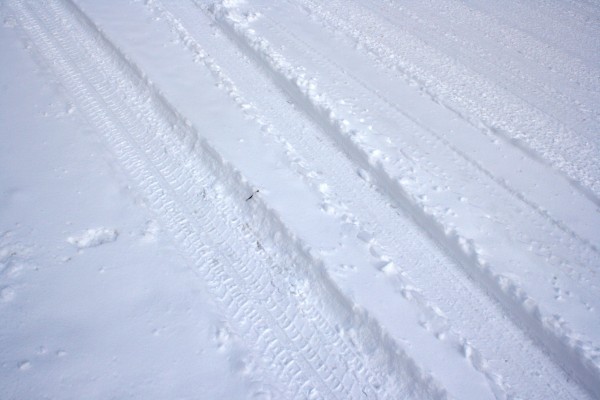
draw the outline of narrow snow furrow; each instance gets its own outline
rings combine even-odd
[[[264,205],[257,201],[250,204],[243,201],[251,187],[201,139],[194,127],[190,126],[143,77],[143,72],[125,58],[78,8],[71,3],[33,2],[28,4],[10,3],[36,51],[54,71],[67,93],[102,135],[124,169],[148,200],[149,207],[169,230],[183,254],[196,269],[199,277],[218,296],[233,329],[252,349],[251,372],[257,380],[270,375],[276,384],[274,397],[351,398],[362,396],[387,398],[408,397],[441,397],[442,393],[434,384],[416,377],[412,363],[382,335],[376,323],[356,313],[330,282],[319,264],[308,255]],[[340,331],[349,332],[352,338],[342,338]],[[263,243],[261,252],[256,247],[257,241]],[[280,247],[281,251],[265,250]]]
[[[380,0],[367,2],[358,2],[358,6],[377,14],[379,18],[387,21],[392,25],[398,26],[442,52],[449,58],[469,68],[474,73],[485,77],[497,86],[516,96],[524,102],[548,115],[553,115],[556,110],[561,110],[560,119],[569,129],[584,134],[592,141],[600,127],[600,116],[593,105],[599,103],[598,78],[592,71],[576,73],[573,69],[566,71],[566,76],[558,76],[545,66],[526,61],[518,52],[508,52],[492,38],[488,39],[478,31],[473,32],[472,16],[463,10],[458,10],[449,15],[440,15],[440,3],[430,10],[418,5],[415,12],[409,9],[410,5],[400,7],[381,4]],[[458,30],[462,22],[455,15],[469,15],[469,19],[463,22],[464,30]]]
[[[332,32],[346,35],[377,64],[387,69],[399,78],[415,84],[431,97],[473,124],[484,126],[488,132],[529,154],[544,160],[576,182],[575,186],[598,204],[600,196],[600,169],[593,161],[600,152],[597,142],[591,137],[585,137],[569,128],[555,113],[551,114],[540,111],[512,93],[496,85],[484,76],[471,72],[467,66],[455,62],[413,35],[360,7],[334,1],[329,2],[325,5],[311,0],[297,0],[311,15],[318,18],[324,26]]]
[[[468,237],[446,235],[447,227],[440,225],[439,215],[432,219],[426,209],[422,209],[414,203],[415,196],[406,193],[404,188],[389,174],[380,162],[376,167],[370,162],[367,151],[353,140],[344,139],[349,133],[344,130],[345,120],[340,115],[338,108],[330,108],[335,102],[327,102],[325,97],[330,95],[335,100],[348,97],[338,97],[336,91],[317,94],[311,87],[311,75],[305,72],[299,73],[278,54],[272,50],[268,43],[240,24],[234,23],[237,16],[218,18],[222,27],[251,51],[258,54],[255,58],[260,61],[273,73],[279,75],[278,81],[283,82],[288,92],[294,93],[308,109],[307,113],[312,117],[322,121],[321,125],[360,167],[366,170],[382,192],[386,193],[402,208],[416,218],[417,222],[463,266],[469,273],[504,305],[505,310],[539,342],[544,344],[554,356],[554,360],[573,376],[577,376],[586,388],[594,393],[599,368],[593,363],[596,351],[594,343],[579,340],[581,335],[593,320],[585,316],[585,322],[575,321],[582,332],[573,332],[566,321],[554,321],[553,309],[563,307],[557,303],[536,305],[536,300],[542,295],[529,296],[536,289],[528,286],[526,291],[502,273],[504,266],[500,264],[505,252],[501,251],[488,262],[480,253],[479,244]],[[577,274],[570,276],[570,272],[551,266],[550,258],[543,262],[538,259],[535,273],[542,273],[541,265],[546,264],[565,280],[584,292],[589,292],[581,303],[573,301],[570,306],[582,309],[582,314],[592,315],[590,310],[585,311],[586,300],[593,301],[594,275],[581,276],[597,259],[596,249],[588,247],[586,243],[570,242],[564,264],[579,257],[579,251],[588,252],[581,262]],[[536,224],[538,233],[519,231],[518,225],[510,226],[516,236],[535,244],[540,239],[549,246],[560,233],[551,229],[552,224],[545,218],[540,218]],[[496,195],[510,203],[515,201],[505,197],[502,190],[495,189],[496,183],[484,183],[489,177],[476,178],[477,183],[495,191],[491,196],[497,201]],[[307,60],[321,60],[321,57],[312,57],[304,55],[300,63],[304,72]],[[345,77],[326,76],[325,82],[343,82]],[[457,161],[450,159],[437,170],[454,165]],[[522,205],[507,206],[506,212],[513,208],[523,213]],[[372,97],[368,104],[378,110],[386,106],[379,104],[373,105]],[[521,219],[517,217],[503,222],[502,226]],[[523,248],[523,260],[526,264],[528,248]],[[458,176],[470,170],[468,166],[463,171],[457,170]],[[456,179],[452,172],[443,179]],[[527,238],[529,234],[539,235],[534,238]],[[570,240],[567,234],[562,240]],[[405,148],[403,143],[396,148]],[[507,252],[512,247],[507,243]],[[357,86],[350,85],[355,92]],[[536,217],[528,214],[527,219]],[[425,140],[430,146],[432,140]],[[318,71],[324,67],[320,63]]]

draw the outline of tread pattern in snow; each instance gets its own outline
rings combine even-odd
[[[249,343],[254,343],[253,354],[257,378],[271,377],[285,392],[277,395],[287,398],[357,398],[361,396],[384,398],[410,397],[439,398],[444,393],[408,359],[381,332],[376,323],[363,314],[355,312],[331,284],[319,265],[291,238],[264,206],[259,205],[252,211],[267,217],[249,221],[241,208],[253,206],[243,202],[244,195],[250,189],[232,169],[200,138],[194,130],[143,77],[143,72],[121,55],[76,5],[69,2],[12,2],[11,6],[34,45],[34,51],[51,66],[68,94],[83,111],[93,126],[97,127],[125,170],[147,198],[149,207],[169,230],[187,258],[218,299],[234,330]],[[269,232],[279,232],[277,247],[288,251],[269,252],[268,238],[255,223],[269,225]],[[200,210],[193,206],[200,201],[204,202]],[[266,243],[257,250],[257,240]]]

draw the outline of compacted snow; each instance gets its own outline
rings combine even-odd
[[[365,0],[337,1],[136,0],[6,0],[0,4],[0,399],[292,399],[591,399],[600,397],[600,6],[595,1]]]

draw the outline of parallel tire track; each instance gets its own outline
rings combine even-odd
[[[598,204],[600,200],[600,168],[593,162],[600,153],[600,149],[592,137],[583,137],[554,116],[541,111],[509,92],[495,85],[484,76],[469,71],[469,67],[455,62],[414,36],[361,8],[350,4],[331,1],[325,5],[311,0],[294,0],[316,17],[332,32],[341,32],[356,42],[357,46],[377,63],[390,70],[400,78],[412,82],[417,85],[434,100],[439,102],[462,118],[481,126],[507,143],[517,147],[526,154],[544,160],[571,179],[575,187]],[[538,134],[551,131],[553,134]]]
[[[551,116],[554,110],[561,109],[560,119],[568,128],[586,136],[588,140],[593,141],[600,123],[597,111],[587,107],[598,102],[598,79],[592,71],[579,71],[578,75],[585,86],[580,90],[579,86],[568,81],[573,79],[573,70],[569,71],[571,76],[561,77],[549,76],[549,68],[539,66],[535,63],[527,62],[516,52],[506,54],[506,50],[476,31],[470,36],[478,40],[464,41],[465,34],[455,36],[444,22],[461,26],[454,15],[447,19],[440,18],[432,12],[425,14],[424,7],[419,8],[422,15],[410,11],[410,6],[399,7],[395,4],[382,4],[380,0],[374,0],[367,6],[363,3],[358,5],[376,14],[378,18],[400,26],[441,51],[451,59],[455,59],[459,64],[466,65],[476,74],[488,77],[497,86],[516,96],[531,107]],[[586,99],[585,93],[589,91],[590,99],[583,105],[579,104],[580,100]],[[463,11],[455,13],[461,15],[467,14]],[[568,91],[560,90],[568,86]],[[453,9],[446,4],[446,8]],[[437,6],[443,7],[444,3]]]
[[[158,7],[160,10],[158,15],[160,19],[168,21],[172,26],[175,32],[177,32],[181,41],[191,52],[205,55],[204,51],[187,31],[183,25],[189,24],[197,25],[193,17],[187,18],[185,24],[175,18],[169,13],[164,11],[162,7]],[[296,139],[293,134],[293,129],[280,129],[287,132],[285,136],[300,153],[305,154],[320,154],[319,148],[314,147],[310,147],[309,140],[306,134],[302,134]],[[298,93],[293,88],[289,88],[285,78],[281,80],[278,70],[275,74],[269,65],[264,65],[267,75],[273,78],[275,82],[283,86],[283,91],[290,94],[290,98],[299,104],[301,109],[306,106],[306,102],[302,93]],[[342,195],[343,202],[347,204],[352,204],[351,208],[351,212],[359,212],[363,207],[359,205],[362,198],[371,199],[373,196],[366,194],[362,191],[356,192],[356,187],[347,189],[349,191]],[[217,19],[217,23],[225,32],[228,36],[232,36],[235,43],[239,44],[242,49],[247,50],[244,44],[245,38],[238,38],[238,35]],[[383,242],[392,245],[388,247],[394,247],[394,234],[389,232],[376,232],[376,237],[379,239],[383,237]],[[177,9],[176,15],[182,15],[189,16],[194,15],[194,10],[180,5],[170,5],[169,9]],[[327,132],[332,128],[326,123],[318,122],[323,120],[318,112],[315,117],[314,113],[309,113],[311,118],[315,118],[319,127]],[[263,57],[260,55],[257,56],[253,48],[248,51],[244,51],[250,58],[258,62],[258,64],[262,64]],[[335,191],[344,186],[347,188],[353,184],[336,181],[332,182],[327,182],[332,184],[332,190]],[[255,72],[251,72],[247,69],[242,68],[231,76],[254,76]],[[207,36],[212,36],[211,32],[200,30],[198,33],[198,28],[194,26],[194,32],[196,32],[198,40]],[[211,60],[207,62],[208,68],[218,72],[218,74],[222,74],[221,68]],[[270,119],[260,114],[261,110],[256,110],[259,114],[252,119],[263,121]],[[236,101],[242,101],[240,93],[236,92],[232,94]],[[476,309],[481,310],[482,306],[479,305],[474,307],[463,307],[463,309]],[[513,336],[515,342],[524,341],[524,339],[515,339],[520,336],[518,334]],[[330,175],[343,175],[340,171],[332,171]],[[433,275],[439,277],[449,275],[441,272]],[[255,100],[251,97],[242,102],[248,101],[251,105]],[[231,89],[230,83],[226,83],[228,93]],[[236,57],[223,61],[227,64]],[[508,339],[497,339],[506,344]],[[449,279],[444,282],[452,281],[456,283],[456,279]],[[221,42],[221,47],[225,46],[228,47],[225,42]],[[378,204],[377,200],[369,204]],[[397,221],[399,219],[391,217],[392,220]],[[502,334],[505,335],[505,329],[502,329]],[[532,359],[532,356],[524,356],[527,358]],[[457,296],[464,298],[465,294]],[[343,181],[348,179],[339,177]],[[381,215],[386,214],[382,212],[377,213]],[[251,108],[243,108],[246,110],[251,110]],[[153,6],[158,5],[154,1]],[[241,65],[247,65],[244,61]],[[434,286],[431,282],[428,286]],[[504,345],[503,349],[508,349]],[[347,164],[338,164],[342,166]],[[309,101],[307,106],[310,107]],[[511,331],[510,327],[507,331]],[[507,338],[511,335],[507,334]],[[265,136],[266,140],[269,137]],[[386,221],[386,218],[381,219]],[[464,305],[465,303],[458,303]],[[339,168],[334,169],[339,170]]]
[[[573,376],[577,376],[588,390],[594,394],[598,371],[592,360],[588,359],[589,354],[582,354],[578,348],[582,344],[573,339],[571,331],[564,331],[564,326],[554,325],[551,318],[540,313],[538,309],[532,311],[528,308],[532,299],[522,298],[523,294],[518,287],[515,291],[505,290],[506,281],[504,277],[494,276],[494,272],[482,267],[476,256],[461,248],[461,243],[457,245],[443,245],[460,264],[468,266],[468,272],[502,303],[505,309],[539,343],[543,343],[546,349],[550,349],[555,361]],[[286,76],[286,71],[266,48],[267,44],[261,39],[255,39],[245,36],[244,28],[222,17],[217,16],[217,21],[227,34],[236,37],[241,47],[249,51],[259,53],[254,58],[264,63],[266,69],[279,76],[278,81],[286,82],[286,90],[293,93],[310,107],[317,109],[307,112],[310,116],[326,122],[321,123],[325,131],[338,131],[343,124],[336,124],[329,126],[329,114],[332,110],[321,110],[319,105],[314,103],[301,88],[295,87],[298,83]],[[344,141],[341,146],[361,167],[372,173],[375,180],[382,179],[377,183],[380,190],[386,191],[386,188],[396,188],[396,183],[388,179],[370,166],[362,150],[353,148],[351,143]],[[442,245],[448,240],[442,231],[436,233],[429,231]],[[419,216],[422,212],[416,209],[407,202],[403,208],[409,207],[410,214]],[[389,195],[396,199],[406,197],[399,188]],[[432,226],[431,221],[426,217],[420,217],[421,226]],[[334,138],[339,135],[343,136],[343,132],[333,133]],[[435,220],[432,225],[436,226]]]
[[[485,179],[489,180],[505,191],[514,202],[521,202],[530,209],[532,213],[537,214],[534,218],[542,219],[561,232],[560,235],[564,235],[566,241],[571,241],[583,248],[582,253],[592,253],[599,254],[597,247],[591,240],[596,240],[592,233],[588,232],[581,234],[553,214],[543,206],[530,199],[528,194],[520,192],[510,181],[502,177],[498,177],[497,172],[489,169],[479,160],[473,158],[466,152],[462,150],[447,137],[431,128],[422,122],[409,115],[382,93],[372,88],[366,83],[351,72],[305,42],[276,21],[267,17],[262,17],[269,20],[273,30],[277,31],[283,36],[287,36],[289,42],[300,48],[303,48],[320,67],[320,71],[326,71],[332,76],[344,76],[347,80],[355,83],[354,88],[361,88],[356,90],[357,94],[366,95],[376,99],[382,106],[377,108],[390,114],[398,114],[402,120],[406,120],[415,127],[417,132],[422,130],[425,134],[412,133],[420,142],[431,143],[432,141],[437,142],[443,146],[445,150],[453,155],[456,164],[475,171],[471,176],[481,176]],[[395,144],[396,148],[414,148],[414,145],[389,131],[385,131],[387,138]],[[335,91],[330,91],[326,93],[333,98],[344,98],[341,94]],[[420,152],[415,149],[411,155]],[[481,180],[475,177],[471,180]],[[428,173],[434,173],[429,169]]]
[[[143,76],[143,72],[125,58],[74,4],[51,2],[11,2],[10,5],[39,56],[50,66],[67,92],[99,131],[125,170],[148,200],[148,205],[173,235],[182,252],[196,269],[198,275],[216,295],[234,327],[253,348],[257,363],[284,391],[281,397],[324,398],[396,398],[401,397],[438,398],[444,395],[428,378],[415,374],[418,370],[366,315],[356,313],[330,282],[319,264],[308,256],[262,203],[252,206],[240,200],[251,187],[211,149]],[[274,240],[283,251],[258,250],[255,244],[258,240],[268,244]],[[251,207],[256,217],[251,220],[244,211]],[[278,239],[270,238],[264,231],[279,232]]]
[[[213,29],[206,29],[212,20],[209,14],[203,24],[200,14],[182,4],[170,4],[166,10],[161,2],[155,0],[148,6],[159,20],[166,21],[197,62],[201,63],[210,70],[221,88],[226,91],[248,118],[257,122],[262,128],[263,140],[275,142],[283,148],[291,167],[297,175],[323,197],[323,208],[328,209],[334,208],[342,222],[350,222],[367,231],[376,231],[377,243],[372,242],[370,253],[382,259],[402,260],[408,264],[418,265],[425,253],[436,260],[431,263],[438,266],[436,274],[440,279],[431,284],[431,293],[442,293],[441,287],[432,288],[452,281],[459,298],[473,299],[472,294],[464,294],[471,289],[458,282],[445,266],[448,261],[433,255],[437,251],[416,233],[408,220],[391,207],[357,175],[351,162],[334,147],[321,140],[318,126],[311,126],[310,120],[305,119],[302,112],[294,112],[282,119],[277,102],[286,103],[269,89],[272,85],[259,69],[239,60],[240,55],[226,38],[214,39]],[[439,314],[438,309],[414,290],[414,286],[396,276],[393,286],[396,292],[402,293],[402,301],[412,302],[418,309],[419,314],[428,319],[421,327],[428,332],[435,325],[435,332],[424,333],[445,338],[440,344],[461,350],[475,369],[486,376],[493,391],[502,397],[501,377],[486,365],[486,361],[469,340],[456,333],[446,319]],[[228,69],[231,76],[253,76],[251,83],[237,81],[237,85],[223,72]],[[218,49],[218,57],[222,64],[218,64],[203,47],[208,41],[214,50]],[[476,342],[486,342],[483,324],[478,320],[476,329],[478,333]],[[469,307],[485,311],[490,307],[474,300]],[[453,314],[462,314],[458,309],[465,303],[453,301]],[[387,220],[393,228],[383,230],[378,224]],[[507,343],[519,340],[514,336],[502,342]],[[515,360],[504,352],[504,358]],[[197,42],[196,37],[202,39],[202,46]],[[379,216],[372,222],[372,213]],[[506,329],[502,329],[503,335],[509,336]],[[375,249],[383,245],[387,250]],[[401,252],[396,246],[401,242]],[[265,89],[271,94],[265,96]],[[239,89],[240,84],[246,91]]]
[[[591,68],[597,67],[599,54],[589,51],[588,43],[595,41],[600,33],[598,21],[600,17],[600,10],[596,1],[586,6],[585,1],[544,1],[533,3],[524,1],[499,4],[469,0],[462,0],[465,4],[474,9],[479,10],[514,27],[544,43],[552,43],[565,53],[588,64]],[[536,18],[530,18],[533,14]]]

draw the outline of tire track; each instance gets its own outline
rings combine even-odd
[[[320,66],[320,71],[339,71],[339,75],[343,75],[360,87],[362,92],[377,99],[385,105],[379,109],[386,109],[391,113],[396,113],[427,133],[419,137],[420,141],[431,143],[429,137],[446,147],[455,155],[456,163],[463,163],[487,178],[510,194],[514,201],[522,202],[540,217],[544,219],[567,236],[572,236],[574,240],[579,242],[590,251],[598,255],[598,248],[596,241],[598,232],[592,227],[580,225],[572,229],[560,216],[556,217],[552,213],[560,214],[562,210],[551,205],[539,205],[549,197],[549,193],[535,193],[533,197],[528,193],[524,193],[520,190],[528,188],[526,182],[517,187],[510,180],[505,170],[494,165],[495,159],[490,161],[473,159],[467,152],[460,149],[461,143],[452,135],[448,135],[428,126],[417,117],[413,117],[387,97],[382,90],[372,88],[363,80],[344,67],[310,45],[291,32],[281,24],[267,16],[263,16],[269,23],[272,29],[280,32],[280,34],[288,36],[290,41],[297,47],[306,49],[307,53],[311,54],[310,59]],[[522,170],[538,170],[535,164],[528,163],[501,147],[502,152],[512,156],[511,162]],[[409,143],[401,141],[400,136],[387,131],[387,138],[391,141],[393,137],[398,143],[394,144],[396,149],[411,147]],[[593,214],[595,206],[584,200],[573,197],[572,199],[580,204],[580,208],[586,208],[589,214]],[[344,98],[343,94],[328,88],[330,97],[337,98]],[[477,141],[477,137],[470,140],[477,142],[480,147],[491,146],[485,141]],[[561,184],[560,190],[564,193],[568,193],[571,188]],[[490,153],[498,148],[496,142],[495,147],[491,147]],[[428,169],[428,173],[433,173],[432,169]]]
[[[467,5],[463,0],[446,0],[440,3],[435,3],[431,1],[421,2],[413,1],[405,3],[405,8],[413,11],[408,13],[411,17],[420,20],[425,20],[432,18],[439,24],[437,36],[448,34],[455,40],[462,40],[466,42],[476,44],[475,38],[480,39],[487,47],[506,51],[505,55],[513,58],[520,63],[526,63],[528,68],[534,68],[536,74],[532,74],[528,69],[524,72],[536,79],[543,78],[549,84],[568,88],[576,94],[575,98],[585,98],[589,96],[597,96],[600,88],[600,82],[596,72],[580,60],[558,49],[553,48],[546,42],[540,40],[500,20],[500,16],[487,14]],[[400,12],[404,10],[391,0],[379,0],[391,8]],[[488,58],[491,54],[481,54]]]
[[[496,4],[469,0],[461,0],[467,5],[473,9],[481,11],[510,25],[543,42],[552,44],[573,57],[583,61],[591,68],[596,68],[598,61],[598,53],[590,51],[589,44],[595,42],[600,32],[598,28],[599,10],[596,4],[587,6],[581,1],[559,1],[553,8],[552,1],[542,1],[535,5],[530,2],[517,1],[505,2],[499,11]],[[535,14],[535,18],[527,17]],[[511,18],[506,18],[509,14]],[[577,8],[581,9],[575,12]]]
[[[167,21],[187,49],[194,55],[195,59],[209,69],[222,89],[226,91],[248,118],[257,122],[262,128],[264,140],[277,142],[286,152],[290,165],[299,177],[323,196],[323,209],[340,215],[340,223],[351,223],[357,226],[364,236],[369,236],[363,229],[375,229],[369,218],[363,215],[361,224],[354,214],[341,210],[370,210],[375,203],[383,211],[380,221],[394,221],[393,228],[385,232],[385,241],[393,249],[397,243],[402,243],[402,255],[394,255],[392,259],[410,259],[405,262],[418,264],[424,255],[437,251],[433,249],[419,248],[419,239],[407,234],[405,239],[395,231],[413,232],[390,206],[382,202],[354,172],[351,164],[333,148],[322,142],[317,132],[313,140],[308,128],[301,128],[290,122],[298,118],[288,115],[283,119],[276,103],[284,100],[275,97],[268,87],[272,84],[266,79],[257,78],[262,72],[250,68],[246,62],[239,63],[239,54],[232,54],[219,65],[193,37],[202,38],[203,43],[214,41],[212,31],[199,28],[204,25],[199,19],[192,18],[195,12],[179,3],[170,4],[167,11],[158,0],[149,5],[157,19]],[[396,291],[402,293],[402,300],[416,303],[420,314],[429,318],[420,322],[422,329],[448,346],[459,348],[475,369],[486,375],[490,385],[500,398],[504,398],[501,380],[496,371],[490,370],[474,345],[454,331],[446,319],[440,315],[435,306],[431,305],[408,283],[396,276],[393,286]],[[232,76],[253,76],[251,85],[242,85],[253,95],[248,99],[224,73],[223,69],[228,69]],[[381,261],[388,264],[390,259],[373,241],[370,252]],[[229,49],[228,44],[222,40],[212,44],[212,49],[217,49],[221,58]],[[186,29],[183,22],[171,14],[174,9],[176,15],[187,18],[185,25],[193,28],[195,36]],[[438,259],[431,264],[443,266],[447,261]],[[328,171],[326,180],[320,179],[321,171]],[[416,255],[412,259],[404,254],[408,252]],[[479,320],[476,329],[483,333]],[[487,307],[479,304],[473,308],[482,309]],[[471,298],[469,294],[461,294],[462,298]],[[276,132],[287,132],[283,137]],[[461,291],[470,289],[460,286]],[[341,189],[343,200],[338,195]],[[302,155],[297,152],[296,148],[302,151]],[[300,132],[296,137],[292,132]],[[302,157],[308,154],[309,160]],[[427,352],[434,349],[421,349]],[[238,62],[239,68],[233,68]],[[357,184],[364,189],[356,188]],[[440,289],[432,291],[440,293]]]
[[[363,1],[359,6],[376,14],[380,18],[398,26],[402,27],[460,64],[467,65],[476,74],[488,77],[497,86],[516,96],[529,105],[547,115],[552,115],[555,110],[561,110],[560,119],[569,129],[586,135],[589,141],[593,141],[600,124],[598,114],[593,105],[599,102],[598,77],[591,71],[581,70],[574,74],[575,70],[571,68],[565,78],[555,76],[547,76],[557,67],[545,67],[526,61],[520,52],[509,52],[490,37],[489,40],[479,32],[471,32],[472,26],[476,24],[472,15],[467,14],[466,10],[455,11],[449,4],[437,4],[433,10],[427,10],[427,6],[405,4],[401,7],[372,0],[368,7]],[[445,8],[449,15],[439,16],[440,8]],[[452,26],[458,26],[458,33],[452,32]],[[468,19],[461,21],[459,16],[468,15]],[[470,27],[460,31],[461,25]],[[574,81],[582,84],[574,85]]]
[[[584,138],[564,125],[556,116],[541,112],[515,96],[490,82],[482,76],[469,71],[467,66],[456,63],[419,39],[383,20],[375,18],[372,13],[346,3],[328,2],[326,6],[311,0],[294,0],[333,33],[341,32],[348,37],[375,62],[401,79],[416,85],[435,101],[440,103],[474,125],[484,127],[486,131],[530,156],[547,163],[567,176],[573,182],[575,187],[597,204],[600,204],[600,169],[592,162],[600,152],[596,141]]]
[[[186,33],[180,21],[174,20],[176,21],[172,21],[174,27],[176,31],[178,31],[181,36],[180,38],[182,43],[186,45],[190,51],[194,52],[198,51],[197,43],[192,39],[188,33]],[[364,194],[362,191],[360,195],[343,195],[344,202],[348,201],[352,202],[349,204],[360,202],[359,199],[364,196],[368,196],[365,198],[370,198],[368,194]],[[290,94],[291,98],[298,104],[303,104],[301,96],[297,96],[293,90],[286,90],[285,92]],[[176,14],[186,15],[186,16],[194,14],[194,11],[190,9],[186,9],[183,7],[178,7],[183,9]],[[285,79],[279,79],[279,77],[273,75],[267,67],[267,74],[274,78],[277,83],[282,83],[285,87]],[[233,75],[238,76],[254,76],[253,73],[250,73],[246,70],[238,71]],[[302,144],[292,140],[291,136],[288,133],[287,138],[293,141],[292,145],[298,149],[307,146]],[[202,38],[211,36],[210,32],[201,32],[203,33],[198,33],[198,37],[202,37]],[[189,17],[189,22],[190,26],[199,26],[198,22],[193,21],[193,19]],[[246,104],[256,102],[251,98],[243,101],[242,103]],[[332,185],[332,190],[335,190],[336,186],[338,186],[339,182],[333,182]],[[310,153],[318,152],[318,150],[314,148],[305,152]],[[349,207],[353,210],[359,210],[362,208],[355,206]],[[250,56],[261,64],[261,58],[257,59],[253,57],[251,52]],[[171,19],[165,16],[164,14],[160,14],[161,19]],[[323,124],[318,124],[325,130],[329,129],[327,126],[323,127]],[[221,42],[220,48],[226,47],[227,45]],[[254,118],[259,120],[263,120],[265,119],[261,116]],[[288,129],[284,128],[283,131],[288,131],[292,132],[294,129]],[[252,106],[247,108],[245,106],[244,109],[248,110],[252,110]],[[175,8],[179,8],[171,4],[170,9]],[[437,276],[445,275],[443,273],[440,275],[436,275],[435,273],[428,276],[434,275]],[[482,309],[477,306],[472,308],[473,309]],[[244,49],[244,44],[242,43],[239,45]],[[239,93],[235,95],[236,99],[240,99],[238,98]],[[462,312],[458,310],[461,307],[457,307],[457,311],[458,313]],[[465,307],[461,310],[470,309],[469,307]],[[379,237],[379,233],[376,233],[375,237]],[[229,60],[223,65],[227,65],[228,62],[232,62]],[[393,243],[393,237],[391,241],[387,243]],[[504,329],[500,329],[498,330],[504,332]],[[216,69],[220,71],[220,68],[216,67]],[[302,136],[306,136],[306,131]],[[463,295],[459,296],[460,297],[466,297]],[[521,339],[521,341],[525,341],[525,339]],[[236,40],[234,34],[234,41]],[[260,86],[262,84],[256,83]],[[339,170],[341,168],[335,168]],[[369,206],[365,207],[369,209]],[[567,383],[566,386],[570,386]],[[558,392],[552,392],[555,394]],[[231,57],[234,59],[236,57]],[[455,280],[452,281],[455,282]]]
[[[592,392],[597,375],[596,368],[591,361],[590,354],[581,354],[579,348],[583,347],[594,353],[594,348],[572,339],[575,335],[562,325],[558,326],[544,316],[541,310],[535,306],[531,307],[532,299],[505,277],[497,275],[487,267],[469,245],[461,242],[460,237],[455,239],[457,243],[449,242],[443,228],[439,229],[436,221],[432,221],[409,200],[400,206],[417,216],[419,225],[423,227],[456,259],[463,265],[468,267],[468,272],[502,303],[507,311],[534,337],[552,351],[555,360],[574,376],[581,376],[585,386]],[[389,195],[397,200],[408,197],[386,173],[372,168],[366,154],[346,140],[341,140],[338,136],[344,137],[343,122],[335,118],[332,123],[329,116],[338,113],[328,108],[321,94],[314,104],[316,96],[311,98],[302,85],[310,78],[295,75],[294,71],[283,65],[283,61],[275,55],[264,40],[255,38],[254,33],[247,34],[243,26],[227,20],[226,16],[220,19],[220,25],[230,35],[237,37],[241,47],[258,54],[255,59],[264,64],[266,69],[279,76],[278,81],[285,82],[287,92],[293,92],[310,111],[306,111],[311,117],[321,120],[325,131],[332,131],[334,141],[343,141],[340,145],[347,152],[348,156],[370,173],[380,190],[386,191],[391,187],[396,189]]]
[[[114,47],[78,7],[70,3],[49,2],[17,3],[9,4],[40,55],[58,76],[61,84],[95,127],[99,130],[124,169],[147,197],[149,207],[167,227],[177,244],[212,292],[216,294],[236,331],[250,343],[255,343],[253,354],[257,377],[262,375],[261,367],[278,383],[283,397],[340,398],[413,396],[438,399],[444,395],[433,383],[419,375],[411,360],[407,359],[366,315],[357,314],[329,281],[321,266],[307,254],[263,204],[254,201],[252,206],[242,201],[251,187],[210,148],[144,77],[143,73]],[[261,252],[256,249],[256,240],[266,243]],[[268,243],[288,251],[272,252]],[[277,234],[275,240],[262,229]],[[200,199],[204,200],[201,207],[196,207]],[[252,217],[246,212],[252,207]]]
[[[581,284],[586,285],[592,283],[591,291],[587,297],[589,299],[593,299],[594,285],[594,275],[593,268],[588,270],[587,265],[592,266],[598,261],[598,256],[596,248],[586,240],[577,235],[560,221],[555,220],[545,209],[547,207],[541,207],[524,198],[522,194],[508,186],[508,181],[505,179],[498,180],[493,173],[484,169],[477,163],[469,159],[462,151],[458,150],[437,134],[413,119],[408,117],[420,127],[418,128],[404,128],[405,131],[411,131],[418,130],[422,127],[437,140],[448,147],[466,161],[466,165],[470,165],[481,172],[487,178],[489,178],[501,187],[507,190],[513,197],[512,201],[518,203],[522,201],[534,212],[538,214],[537,218],[542,221],[547,220],[547,223],[542,222],[538,224],[540,230],[537,237],[520,231],[518,225],[513,225],[514,233],[510,236],[519,237],[519,241],[525,242],[536,243],[536,245],[530,249],[536,252],[540,251],[539,243],[543,243],[544,239],[540,240],[539,234],[544,234],[548,240],[543,250],[546,254],[544,256],[544,262],[551,264],[555,264],[553,260],[555,256],[552,251],[547,250],[552,248],[552,244],[555,239],[561,235],[554,233],[550,230],[546,229],[544,225],[552,225],[562,231],[563,239],[560,241],[564,243],[569,242],[570,235],[583,246],[588,248],[588,250],[576,251],[577,247],[573,248],[569,245],[572,254],[569,256],[563,254],[562,264],[567,265],[573,260],[576,260],[579,255],[584,254],[588,251],[588,256],[580,258],[578,270],[574,271],[569,267],[558,273],[569,279],[573,279]],[[362,81],[357,79],[356,82],[364,87],[366,91],[371,93],[373,98],[379,98],[391,109],[395,110],[402,115],[406,115],[403,111],[382,96],[381,92],[375,92],[367,87]],[[331,78],[335,75],[331,75],[322,78],[327,82],[350,78],[354,79],[352,73],[333,62],[329,61],[333,68],[343,72],[343,77],[337,78]],[[319,65],[319,71],[326,71],[328,66],[323,64],[323,60],[327,61],[329,59],[321,53],[313,51],[311,55],[306,57],[316,61]],[[411,148],[411,145],[401,141],[397,141],[395,148],[384,152],[388,154],[393,154],[399,149],[404,149],[404,152]],[[513,284],[504,277],[500,276],[497,283],[506,290],[506,286]],[[299,46],[308,46],[296,37],[295,40],[300,42],[292,43],[287,43],[283,45],[290,47]],[[329,95],[333,95],[333,98],[345,98],[343,94],[337,93],[334,88],[332,92],[328,87],[327,91]],[[425,135],[418,139],[417,143],[427,143],[430,148],[431,142]],[[425,196],[432,197],[427,191],[420,194],[413,194],[413,200]],[[457,174],[450,174],[450,176],[443,175],[443,182],[451,181]],[[535,220],[535,217],[527,217],[520,212],[520,216],[514,219],[517,221],[524,218],[528,220]],[[521,294],[517,294],[521,301],[530,301],[527,295]],[[375,119],[386,120],[394,119],[388,115],[383,115]],[[502,199],[502,193],[490,196],[496,200]],[[426,172],[435,175],[440,175],[440,171],[430,170]],[[482,180],[477,178],[465,178],[466,181],[471,181],[476,182]],[[406,176],[408,171],[401,171],[397,176]],[[493,193],[494,188],[487,184],[485,185],[489,191]],[[414,147],[408,152],[412,155],[418,153],[418,150],[414,151]],[[375,109],[380,110],[385,109],[385,106],[378,105]],[[387,134],[388,142],[393,133],[383,131]],[[420,165],[427,158],[426,155],[420,158]],[[500,202],[510,204],[511,200],[509,199]],[[353,86],[353,94],[357,94],[356,86]],[[454,160],[451,163],[457,165],[461,163]],[[557,281],[553,281],[551,285],[556,287]],[[589,300],[581,300],[583,304],[587,304]],[[435,187],[437,183],[433,182],[430,186]],[[594,214],[593,207],[589,214]],[[556,290],[568,290],[563,287],[563,289],[553,289]],[[280,27],[281,30],[286,31],[284,27]],[[339,115],[339,109],[334,112]],[[376,129],[380,134],[382,129]],[[460,192],[460,185],[456,189]],[[402,125],[398,123],[395,128]],[[475,210],[475,215],[480,210]],[[442,150],[436,150],[439,154]],[[527,168],[520,168],[527,171]],[[443,173],[446,174],[446,168]],[[410,189],[414,192],[416,189]],[[594,237],[593,234],[588,237]],[[566,334],[572,335],[571,332]],[[449,225],[453,230],[452,225]],[[443,223],[447,226],[447,223]]]

